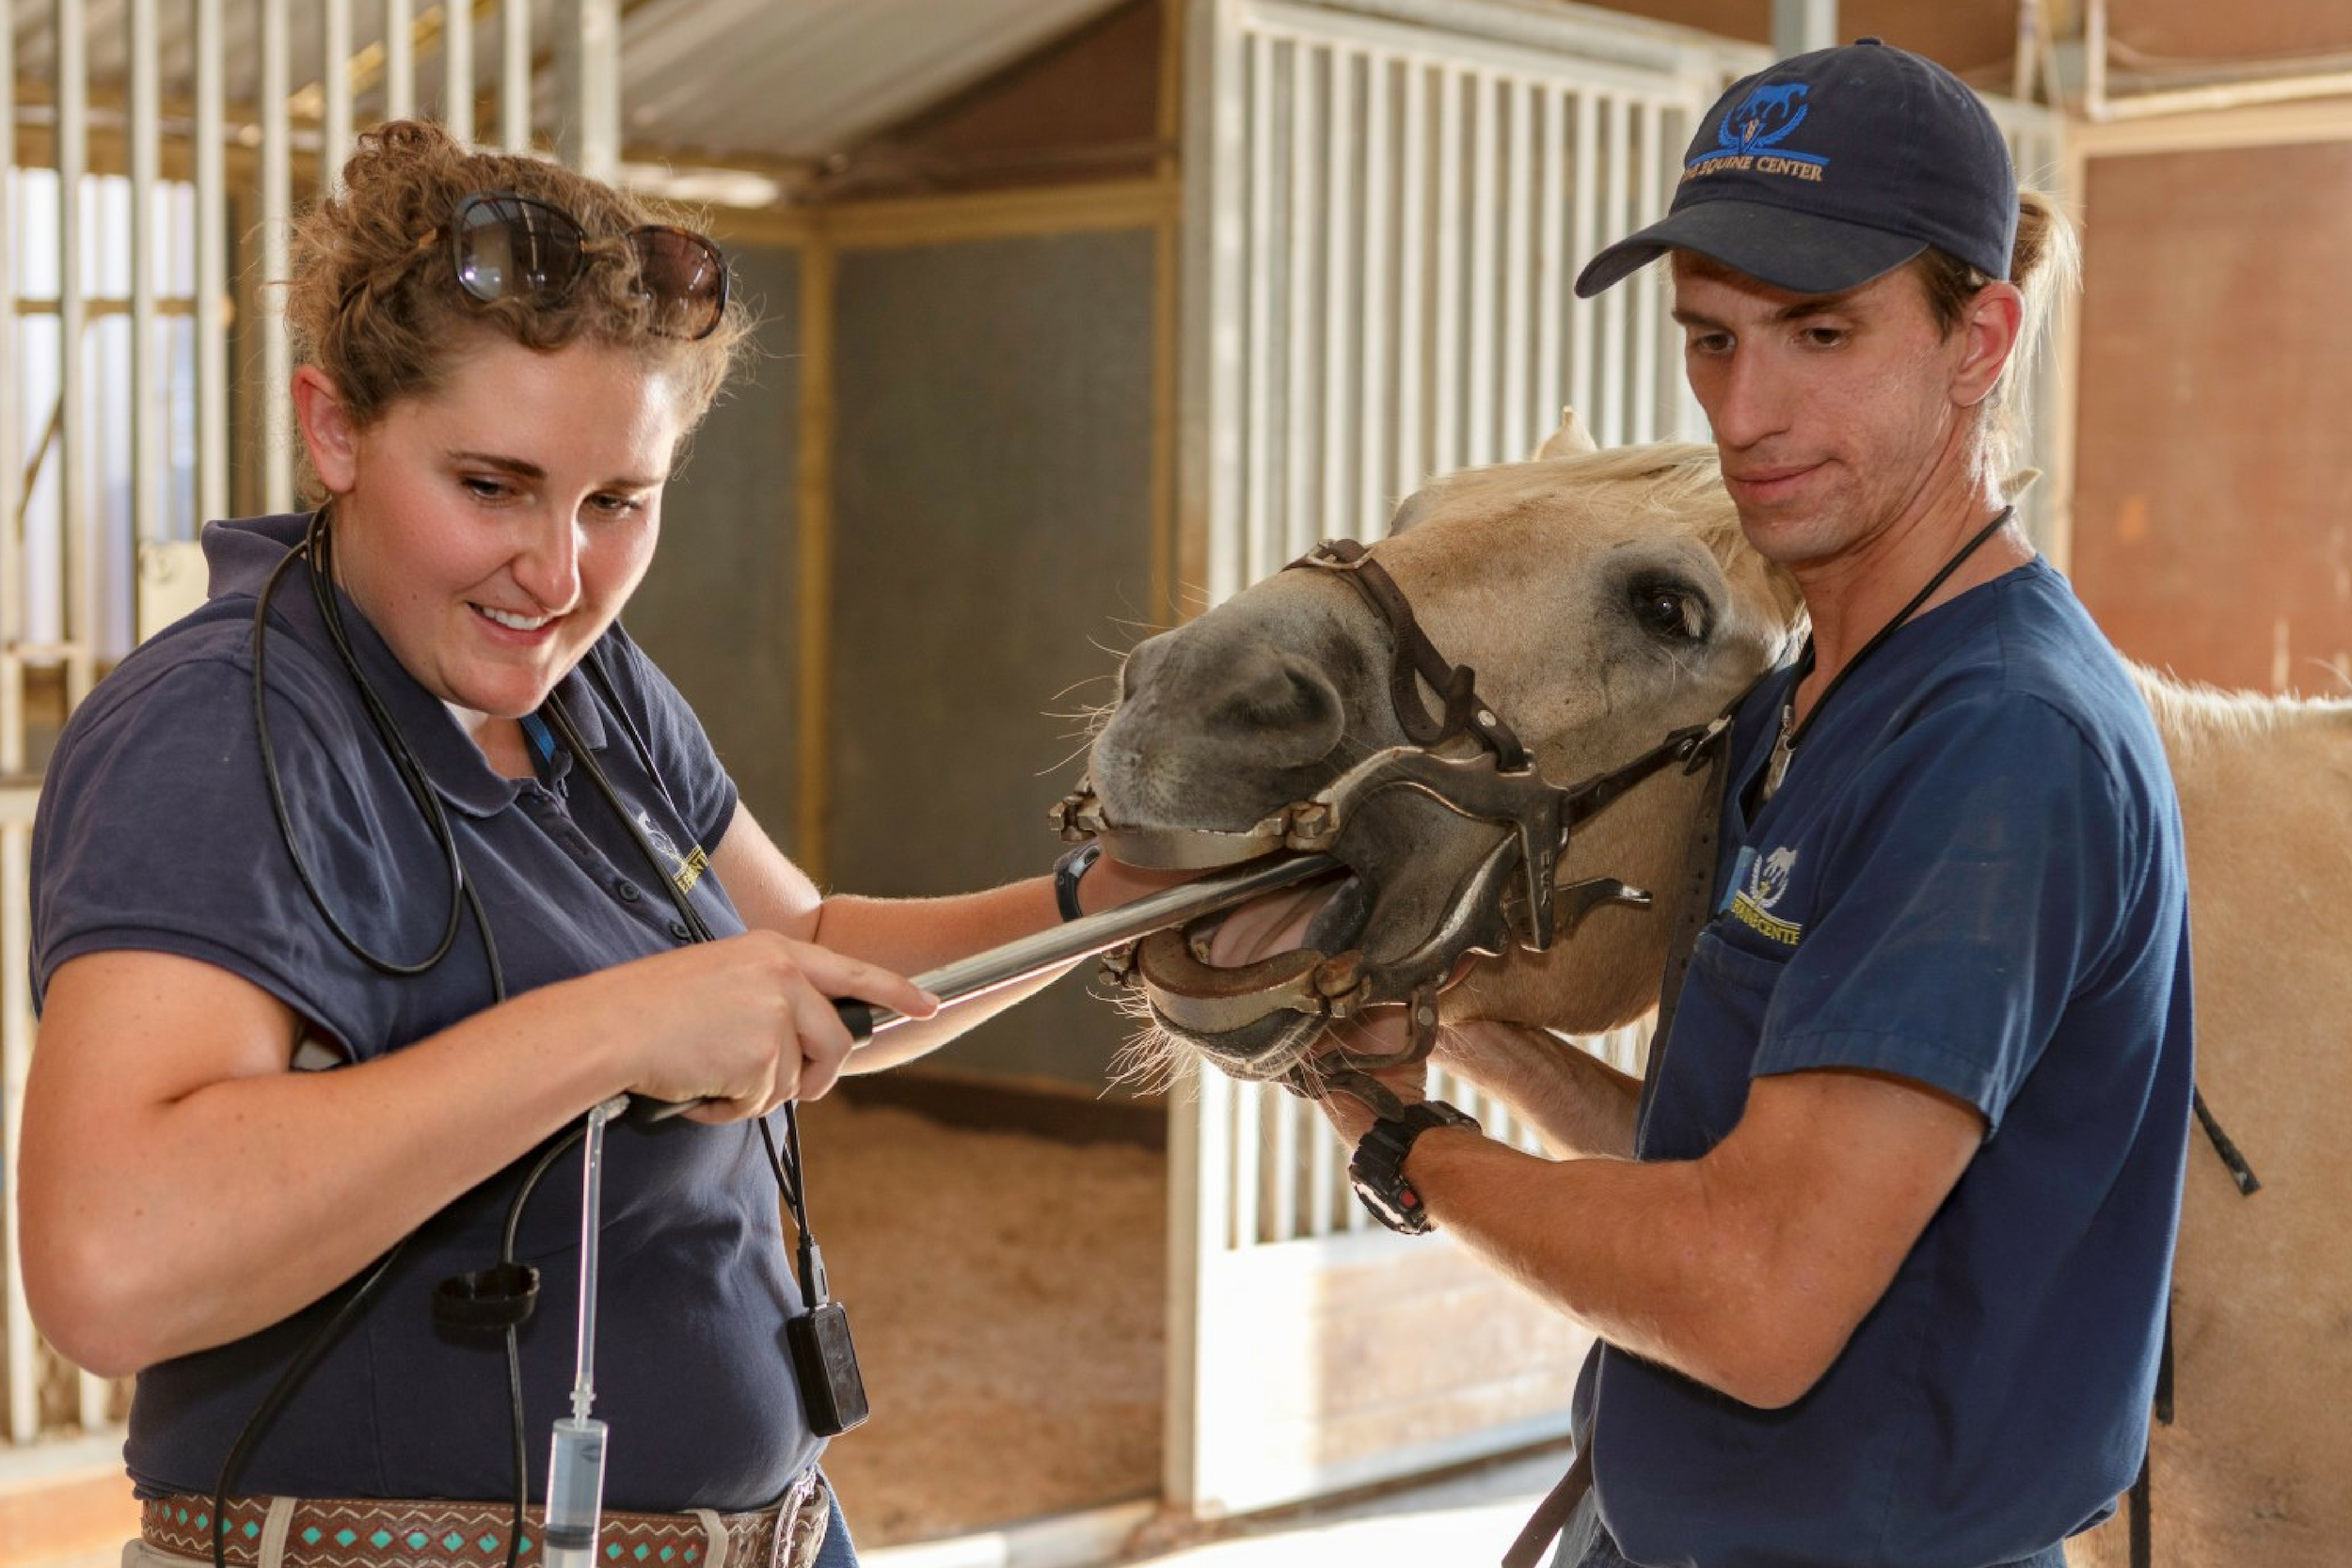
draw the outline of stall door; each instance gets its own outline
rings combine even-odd
[[[1269,0],[1199,0],[1188,44],[1182,511],[1187,578],[1221,599],[1328,536],[1377,537],[1395,503],[1433,473],[1528,455],[1572,404],[1605,445],[1701,436],[1661,290],[1646,277],[1587,302],[1572,298],[1574,271],[1600,245],[1662,212],[1696,119],[1728,79],[1762,63],[1760,53],[1682,31],[1494,4],[1297,5]],[[1371,1226],[1346,1188],[1342,1152],[1318,1115],[1287,1095],[1206,1074],[1176,1109],[1168,1496],[1200,1514],[1253,1510],[1558,1436],[1587,1337],[1442,1237],[1407,1242]],[[1458,1101],[1506,1137],[1510,1123],[1466,1095]],[[1605,1042],[1621,1064],[1639,1069],[1637,1039]]]

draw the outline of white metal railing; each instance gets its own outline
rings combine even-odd
[[[495,98],[501,143],[513,149],[565,142],[609,158],[618,134],[616,0],[555,0],[564,87],[533,112],[533,91],[550,72],[536,64],[531,0],[384,0],[380,8],[345,0],[12,1],[0,20],[0,1180],[12,1185],[34,1030],[26,975],[27,849],[44,741],[63,716],[155,620],[146,600],[159,584],[187,580],[198,525],[239,507],[293,505],[293,437],[284,393],[291,363],[278,301],[293,213],[345,154],[357,125],[422,111],[470,139],[484,95]],[[12,1196],[0,1212],[8,1240],[0,1311],[0,1486],[40,1447],[107,1429],[121,1390],[61,1364],[34,1333],[21,1286]],[[261,433],[232,447],[231,356],[256,372],[244,415]]]
[[[1253,1085],[1235,1085],[1214,1093],[1224,1137],[1211,1139],[1233,1149],[1232,1175],[1226,1207],[1215,1219],[1217,1248],[1229,1250],[1368,1231],[1375,1223],[1349,1189],[1343,1151],[1317,1109],[1291,1096]],[[1486,1133],[1535,1155],[1544,1153],[1540,1139],[1502,1102],[1451,1073],[1437,1069],[1430,1077],[1431,1093],[1479,1119]],[[1617,1069],[1637,1075],[1643,1070],[1649,1026],[1646,1022],[1580,1042]],[[1564,1038],[1560,1049],[1576,1049]]]
[[[1188,480],[1206,507],[1210,596],[1221,599],[1327,534],[1377,532],[1391,506],[1433,473],[1527,455],[1572,402],[1606,445],[1694,431],[1697,416],[1678,376],[1658,291],[1637,285],[1582,302],[1568,288],[1580,261],[1662,202],[1695,119],[1724,79],[1715,50],[1644,69],[1433,34],[1401,21],[1265,0],[1246,6],[1214,66],[1232,86],[1196,134],[1191,240],[1200,276],[1187,278],[1212,314],[1198,373],[1188,378],[1186,417],[1197,440]]]

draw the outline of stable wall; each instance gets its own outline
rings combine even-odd
[[[792,247],[729,243],[737,281],[759,320],[753,350],[694,438],[688,460],[664,497],[662,534],[654,563],[629,608],[625,624],[693,704],[751,812],[789,854],[799,796],[799,768],[794,753],[800,717],[800,658],[794,629],[800,608],[799,455],[802,255]]]
[[[843,252],[836,277],[833,515],[834,617],[827,677],[832,725],[824,757],[832,885],[876,895],[935,895],[1044,872],[1063,847],[1046,826],[1046,809],[1075,782],[1085,726],[1071,715],[1110,699],[1117,656],[1155,616],[1152,606],[1155,235],[1136,230],[1006,237]],[[1085,994],[1085,972],[951,1047],[941,1067],[1100,1083],[1126,1028],[1112,1009]]]
[[[2072,575],[2088,606],[2123,652],[2186,678],[2265,690],[2342,691],[2352,679],[2352,448],[2344,440],[2340,387],[2352,355],[2352,318],[2344,313],[2342,259],[2352,246],[2352,135],[2335,142],[2093,157],[2089,163]]]
[[[2296,59],[2352,52],[2352,8],[2338,0],[2263,0],[2259,5],[2222,5],[2211,0],[2109,0],[2106,16],[2117,76],[2235,62],[2267,62],[2274,69],[2290,69]],[[1839,0],[1837,32],[1841,41],[1870,35],[1932,58],[1981,87],[2005,83],[2015,46],[2019,0]],[[1771,43],[1773,7],[1770,0],[1597,0],[1603,8],[1692,27],[1722,37]],[[2070,41],[2081,38],[2087,0],[2041,0],[2054,39]]]
[[[1086,198],[1041,216],[1007,197],[961,205],[839,207],[795,243],[728,243],[759,319],[754,356],[703,428],[665,502],[662,544],[627,623],[695,705],[753,814],[829,890],[900,897],[953,894],[1043,873],[1061,850],[1045,814],[1081,772],[1082,709],[1109,700],[1120,651],[1175,614],[1157,569],[1165,508],[1155,518],[1160,236],[1150,187],[1118,186],[1104,200],[1141,214],[1123,228]],[[934,1058],[937,1069],[1100,1087],[1129,1026],[1089,990],[1092,966]],[[860,238],[879,213],[891,234]]]

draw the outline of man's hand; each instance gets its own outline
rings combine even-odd
[[[1220,967],[1238,968],[1296,948],[1304,942],[1311,921],[1330,895],[1326,887],[1279,893],[1243,906],[1226,916],[1212,937],[1208,962]],[[1408,1021],[1403,1005],[1387,1005],[1329,1026],[1313,1048],[1316,1057],[1342,1051],[1363,1056],[1389,1056],[1402,1050],[1408,1037]],[[1379,1117],[1377,1112],[1342,1085],[1325,1088],[1318,1102],[1343,1140],[1352,1148]],[[1427,1098],[1425,1062],[1370,1074],[1406,1104]]]
[[[1317,1043],[1314,1054],[1321,1055],[1343,1050],[1364,1054],[1391,1054],[1403,1047],[1408,1031],[1405,1009],[1401,1005],[1376,1007],[1365,1015],[1331,1026]],[[1379,1114],[1343,1084],[1325,1086],[1319,1101],[1328,1120],[1352,1150],[1379,1117]],[[1427,1099],[1427,1063],[1423,1062],[1367,1074],[1406,1105]]]

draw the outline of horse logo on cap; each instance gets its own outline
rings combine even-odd
[[[1775,146],[1795,131],[1810,111],[1805,100],[1809,84],[1799,83],[1759,84],[1726,115],[1718,131],[1719,143],[1727,152],[1747,153]]]

